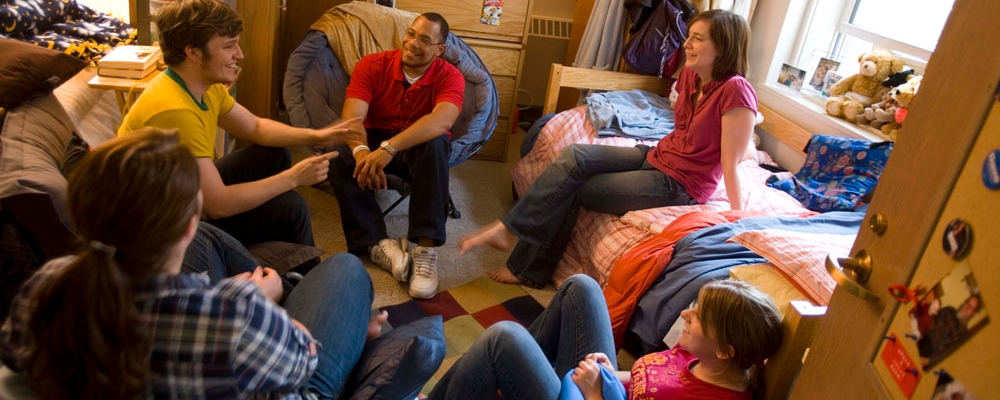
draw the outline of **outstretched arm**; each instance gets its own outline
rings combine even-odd
[[[752,133],[755,115],[753,110],[741,107],[737,107],[726,111],[722,117],[721,148],[720,162],[722,166],[724,179],[728,197],[732,210],[742,210],[744,205],[742,199],[742,187],[737,168],[749,145]]]
[[[351,129],[353,121],[345,120],[320,129],[300,128],[291,126],[266,118],[257,117],[239,103],[235,103],[230,111],[219,117],[219,126],[238,137],[260,145],[272,147],[284,147],[317,145],[330,146],[343,143],[360,141],[363,137],[363,131],[360,132],[356,129]]]
[[[326,180],[329,167],[329,160],[338,154],[332,152],[307,158],[294,165],[290,169],[261,180],[230,185],[225,185],[213,160],[206,158],[197,158],[201,181],[201,187],[204,198],[203,210],[209,218],[218,219],[238,214],[250,210],[287,191],[292,190],[297,187],[310,185]]]

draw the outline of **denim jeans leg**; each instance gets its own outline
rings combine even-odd
[[[552,274],[556,269],[571,238],[577,219],[579,208],[575,206],[570,208],[562,221],[559,229],[547,245],[538,244],[525,240],[518,241],[508,258],[506,264],[508,269],[522,284],[539,289],[547,285]]]
[[[565,147],[556,160],[544,171],[501,219],[505,226],[520,239],[546,245],[551,241],[572,208],[579,189],[594,175],[613,172],[629,171],[640,169],[645,159],[645,152],[643,148],[580,144],[575,144]]]
[[[269,241],[280,241],[312,246],[315,245],[311,224],[311,219],[308,205],[303,197],[294,191],[288,191],[277,196],[257,207],[239,214],[224,218],[208,220],[209,222],[230,234],[246,246]]]
[[[519,324],[509,321],[502,321],[493,325],[484,332],[464,355],[452,366],[435,386],[428,398],[453,400],[460,399],[479,400],[498,399],[498,389],[502,394],[504,400],[526,399],[537,400],[557,399],[560,391],[560,378],[550,366],[549,362],[530,334]]]
[[[284,307],[290,316],[305,325],[315,339],[320,341],[318,367],[306,387],[325,398],[340,398],[353,369],[359,360],[366,340],[367,329],[374,294],[369,275],[358,258],[346,253],[339,253],[332,256],[311,270],[295,288],[284,303]]]
[[[287,148],[275,147],[270,147],[255,144],[233,152],[217,160],[215,164],[223,181],[227,185],[264,179],[287,169],[291,166],[291,153]]]
[[[599,284],[587,275],[574,275],[566,280],[557,292],[550,304],[528,329],[560,377],[573,368],[588,354],[598,352],[606,353],[617,370],[616,356],[610,319],[603,293]]]
[[[651,166],[647,161],[640,170],[597,175],[588,180],[579,190],[577,198],[577,204],[589,210],[621,216],[630,211],[660,207],[697,204],[696,200],[689,196],[685,188],[676,180]]]
[[[210,220],[213,224],[235,237],[246,246],[267,241],[282,241],[307,245],[314,245],[314,241],[308,207],[304,199],[295,191],[288,191],[251,210],[225,218]],[[259,180],[272,176],[289,168],[291,158],[289,149],[253,145],[221,158],[215,163],[224,184],[229,185]]]
[[[197,233],[186,251],[182,267],[182,272],[189,273],[207,273],[211,282],[215,283],[225,278],[245,272],[251,272],[260,264],[239,241],[224,231],[206,222],[200,222]]]
[[[418,237],[433,238],[435,246],[442,246],[446,240],[447,204],[449,193],[449,171],[448,162],[450,150],[450,144],[444,135],[404,151],[399,156],[406,165],[409,171],[408,175],[411,182],[411,192],[408,216],[409,221],[408,236],[410,240],[415,242]]]
[[[381,209],[377,202],[374,191],[361,189],[353,175],[356,164],[350,149],[345,145],[339,145],[332,149],[339,152],[339,156],[330,160],[330,168],[328,176],[338,202],[343,230],[349,252],[362,257],[367,256],[367,248],[382,239],[388,237]]]

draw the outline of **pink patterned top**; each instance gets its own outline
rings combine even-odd
[[[724,400],[750,400],[752,396],[750,390],[741,392],[718,386],[701,380],[692,374],[690,368],[697,359],[680,346],[673,349],[647,355],[638,359],[631,370],[631,378],[629,399],[634,400],[684,399],[697,400],[703,399]]]

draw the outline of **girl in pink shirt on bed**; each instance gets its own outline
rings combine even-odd
[[[736,167],[749,146],[757,105],[755,90],[745,78],[748,68],[749,24],[740,16],[723,10],[711,10],[693,16],[684,46],[685,62],[677,83],[678,98],[675,108],[675,129],[653,147],[642,145],[630,147],[584,144],[568,145],[503,217],[460,243],[461,253],[485,245],[511,252],[506,267],[490,271],[490,277],[502,283],[519,283],[534,287],[543,287],[558,264],[569,241],[580,208],[621,216],[630,211],[650,208],[704,203],[723,180],[732,210],[743,210],[741,183]]]

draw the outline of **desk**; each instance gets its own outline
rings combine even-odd
[[[122,117],[126,115],[129,109],[136,99],[148,85],[152,79],[161,73],[161,71],[155,71],[144,78],[139,80],[96,75],[88,81],[88,86],[97,89],[109,89],[114,91]]]

